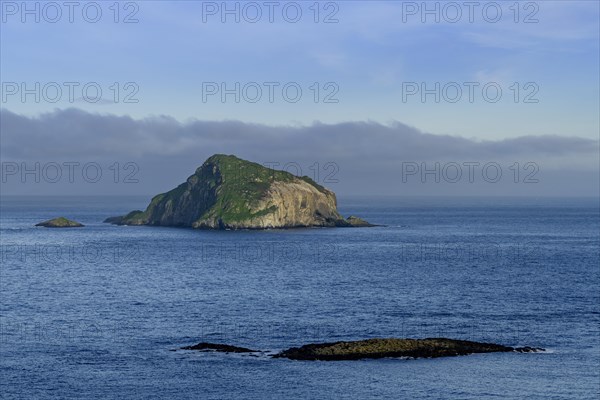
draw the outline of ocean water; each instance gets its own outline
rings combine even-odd
[[[0,337],[0,397],[4,399],[362,399],[482,399],[486,398],[591,399],[600,395],[600,325],[599,208],[597,199],[340,198],[340,210],[345,215],[354,214],[385,226],[357,229],[316,229],[212,232],[160,227],[120,227],[101,223],[104,218],[145,207],[146,197],[4,197],[1,202]],[[304,343],[387,337],[444,337],[546,348],[545,352],[530,354],[507,353],[420,360],[389,359],[340,362],[311,362],[269,358],[267,354],[239,355],[173,350],[202,341],[225,343],[273,352]],[[61,215],[83,222],[86,228],[62,230],[32,227],[35,223]]]

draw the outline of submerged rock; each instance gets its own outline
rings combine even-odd
[[[210,351],[222,352],[229,353],[248,353],[257,352],[256,350],[252,350],[247,348],[234,346],[223,344],[219,344],[204,342],[202,342],[192,346],[183,347],[180,349],[185,350]]]
[[[62,217],[58,217],[47,221],[41,222],[35,225],[36,226],[46,227],[53,228],[65,228],[80,227],[84,227],[84,225],[78,222],[70,220],[66,218]]]
[[[338,213],[336,196],[333,192],[318,184],[308,177],[298,177],[287,172],[270,169],[258,164],[243,160],[231,155],[213,155],[184,183],[172,190],[154,197],[145,211],[135,210],[124,216],[107,218],[104,222],[122,225],[144,225],[189,227],[204,229],[256,229],[314,227],[363,227],[372,225],[357,217],[345,219]]]
[[[465,355],[476,353],[505,352],[526,352],[541,351],[542,349],[528,347],[516,348],[489,343],[481,343],[469,341],[442,338],[408,339],[386,338],[388,339],[372,339],[356,341],[314,344],[310,344],[285,350],[275,355],[276,358],[285,358],[297,360],[324,360],[328,361],[343,360],[372,359],[391,357],[428,358]]]

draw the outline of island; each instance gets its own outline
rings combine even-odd
[[[68,219],[64,217],[59,217],[39,223],[34,226],[46,227],[51,228],[65,228],[84,227],[84,225],[78,222]]]
[[[427,338],[423,339],[399,338],[376,338],[354,341],[343,341],[327,343],[308,344],[300,347],[293,347],[270,356],[274,358],[285,358],[293,360],[319,361],[334,361],[387,358],[432,358],[457,356],[480,353],[508,352],[527,353],[545,351],[541,348],[531,347],[513,347],[496,344],[444,338]],[[214,351],[212,352],[238,353],[265,352],[231,345],[202,342],[196,345],[183,347],[180,350]]]
[[[310,344],[299,347],[290,348],[273,356],[277,358],[286,358],[296,360],[315,360],[332,361],[389,358],[432,358],[465,355],[479,353],[506,352],[532,352],[543,351],[543,349],[530,347],[521,347],[517,348],[490,343],[483,343],[470,341],[441,338],[411,339],[385,338],[376,338],[356,341]]]
[[[346,219],[341,216],[337,210],[337,202],[335,194],[306,176],[299,177],[287,172],[267,168],[257,163],[250,162],[231,155],[216,154],[207,159],[186,181],[171,191],[154,196],[145,211],[137,210],[122,216],[108,218],[103,222],[121,225],[137,225],[168,226],[223,230],[316,227],[368,227],[373,225],[362,219],[353,216]]]

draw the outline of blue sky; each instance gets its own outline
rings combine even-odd
[[[561,1],[521,2],[517,24],[511,2],[502,2],[502,18],[498,23],[487,22],[482,6],[475,8],[473,22],[469,21],[467,8],[458,1],[463,15],[457,23],[447,22],[455,15],[441,11],[439,24],[429,15],[423,24],[421,10],[412,15],[405,2],[381,1],[336,1],[338,23],[313,23],[312,2],[300,2],[303,14],[299,23],[286,23],[279,5],[274,11],[274,23],[269,23],[265,14],[258,23],[236,22],[231,15],[223,24],[219,14],[202,16],[209,2],[179,1],[137,2],[136,24],[113,23],[112,2],[101,2],[103,14],[98,24],[87,23],[76,9],[72,24],[64,14],[58,23],[34,22],[31,15],[26,23],[20,22],[21,9],[15,15],[4,13],[2,27],[2,81],[32,84],[36,82],[99,82],[105,99],[111,99],[109,88],[113,82],[134,82],[139,88],[137,104],[89,104],[82,100],[69,104],[65,93],[58,103],[35,102],[32,96],[23,103],[18,95],[7,97],[1,106],[11,111],[31,115],[71,106],[94,112],[128,115],[139,118],[155,115],[169,115],[183,122],[190,119],[213,120],[233,119],[270,125],[309,124],[315,122],[374,121],[385,124],[398,121],[431,133],[457,135],[481,140],[547,134],[598,138],[599,3],[595,1]],[[276,89],[273,103],[266,101],[266,91],[259,103],[233,102],[233,95],[223,104],[217,94],[203,103],[202,82],[228,83],[297,82],[304,91],[299,103],[287,103]],[[435,101],[431,94],[423,104],[418,93],[403,100],[403,85],[412,81],[430,88],[456,81],[464,91],[459,102]],[[497,83],[503,91],[501,101],[489,104],[476,87],[473,104],[469,102],[464,82]],[[316,81],[321,87],[320,98],[329,92],[322,87],[330,81],[338,86],[337,103],[314,103],[311,85]],[[537,84],[536,103],[523,103],[523,97],[534,90],[522,88],[528,81]],[[336,10],[322,1],[320,18]],[[519,102],[514,102],[514,82],[521,91]],[[134,8],[121,9],[120,20]],[[527,16],[540,22],[525,23]],[[430,8],[444,2],[428,2]],[[263,13],[269,11],[259,2]]]

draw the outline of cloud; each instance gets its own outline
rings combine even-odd
[[[36,117],[22,116],[5,109],[1,110],[3,147],[2,152],[4,158],[42,157],[46,155],[73,157],[100,157],[117,154],[135,157],[206,153],[215,151],[244,152],[259,156],[275,152],[293,153],[298,155],[313,151],[339,157],[356,157],[365,152],[377,157],[389,156],[419,159],[450,159],[458,157],[502,157],[514,155],[543,156],[560,156],[573,155],[577,157],[594,155],[597,150],[598,141],[582,138],[552,135],[538,136],[526,136],[498,141],[478,141],[455,136],[445,136],[425,133],[399,122],[386,125],[374,122],[350,122],[335,124],[324,124],[317,122],[307,126],[274,126],[246,123],[239,121],[208,121],[192,120],[182,123],[169,116],[155,116],[137,120],[130,117],[86,112],[75,108],[71,108],[42,114]]]
[[[186,177],[209,156],[215,153],[235,154],[241,157],[259,162],[295,163],[301,166],[304,174],[309,175],[315,162],[320,170],[328,162],[336,163],[344,177],[343,189],[350,189],[356,183],[387,189],[382,181],[397,178],[405,162],[426,163],[429,167],[436,163],[495,162],[503,165],[506,173],[510,173],[508,168],[515,163],[535,162],[544,172],[585,171],[597,174],[598,141],[583,138],[551,135],[519,137],[496,141],[479,141],[457,136],[429,134],[396,121],[388,125],[372,122],[348,122],[336,124],[315,123],[303,126],[273,126],[232,121],[208,121],[192,120],[181,122],[169,116],[155,116],[142,119],[106,114],[91,113],[72,108],[43,114],[33,117],[17,114],[5,109],[1,110],[2,161],[87,161],[105,160],[108,166],[111,160],[134,161],[162,178],[147,182],[145,193],[154,193],[160,188],[168,189]],[[588,185],[582,180],[582,187]]]

